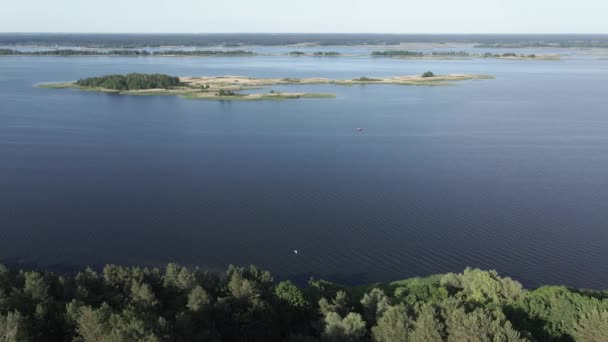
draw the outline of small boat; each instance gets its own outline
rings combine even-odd
[[[357,128],[356,131],[358,132],[362,132],[363,130],[363,128]]]

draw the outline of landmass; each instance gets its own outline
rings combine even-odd
[[[386,50],[384,51],[375,51],[371,53],[371,56],[376,57],[386,57],[402,59],[427,59],[431,60],[452,59],[494,58],[497,59],[524,60],[557,60],[561,59],[561,56],[557,54],[518,54],[513,52],[495,53],[472,53],[465,51],[436,51],[427,53],[407,50]]]
[[[39,87],[56,89],[73,88],[85,91],[90,91],[114,93],[124,95],[178,95],[188,99],[213,100],[276,100],[310,98],[334,98],[335,94],[298,92],[280,92],[272,89],[268,92],[260,93],[239,93],[239,91],[249,90],[274,85],[309,85],[318,84],[351,85],[383,84],[388,85],[421,85],[432,86],[447,85],[458,81],[488,79],[492,76],[464,74],[436,75],[429,71],[417,76],[402,76],[375,78],[363,77],[352,79],[306,78],[259,78],[240,76],[227,76],[177,77],[159,74],[144,74],[110,75],[98,77],[85,78],[74,82],[52,83],[38,84]]]
[[[262,54],[244,50],[178,50],[174,49],[154,51],[130,49],[114,50],[99,50],[87,48],[75,49],[62,49],[27,51],[12,49],[0,48],[0,56],[109,56],[132,57],[226,57],[269,56],[284,56],[333,57],[363,57],[367,56],[378,57],[387,57],[405,59],[427,59],[431,60],[454,59],[493,58],[519,60],[557,60],[561,58],[559,54],[518,54],[513,52],[495,53],[472,53],[465,51],[440,51],[424,52],[408,50],[396,50],[374,51],[370,54],[345,54],[335,51],[327,51],[305,52],[297,50],[288,53],[270,54]]]
[[[88,268],[78,273],[59,274],[46,271],[19,270],[0,265],[0,334],[2,341],[228,341],[338,342],[453,341],[496,341],[515,342],[538,341],[608,341],[608,292],[572,289],[562,286],[545,286],[535,289],[526,289],[517,281],[492,271],[467,268],[461,273],[450,273],[396,281],[348,287],[325,280],[312,278],[307,282],[293,282],[287,279],[275,282],[270,272],[254,266],[244,267],[231,266],[222,274],[171,264],[161,267],[130,267],[111,265],[95,270]]]
[[[489,47],[567,47],[608,47],[608,35],[602,34],[557,34],[553,35],[501,34],[360,34],[337,33],[327,34],[301,33],[279,34],[244,34],[240,33],[224,34],[101,34],[22,33],[17,34],[0,34],[0,46],[21,46],[26,45],[71,47],[75,46],[93,48],[124,48],[187,47],[205,47],[216,46],[231,47],[254,46],[273,46],[290,45],[295,47],[300,46],[426,46],[432,45],[441,46],[455,45]]]
[[[124,56],[145,57],[149,56],[176,57],[182,56],[187,57],[220,57],[243,56],[255,56],[255,52],[242,50],[163,50],[159,51],[135,50],[94,50],[86,49],[63,49],[32,51],[24,51],[12,49],[0,49],[0,56],[88,56]]]

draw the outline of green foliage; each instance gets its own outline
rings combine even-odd
[[[424,78],[433,77],[436,75],[432,72],[430,71],[426,71],[428,72],[424,72],[421,76]]]
[[[448,341],[487,341],[522,342],[527,340],[521,338],[520,333],[513,328],[510,322],[505,319],[501,312],[491,312],[482,308],[476,309],[468,313],[463,306],[447,311],[445,315],[445,320],[447,327],[447,331]]]
[[[394,57],[409,56],[407,57],[414,56],[422,56],[425,54],[421,52],[398,50],[389,50],[387,51],[373,51],[371,55],[373,56],[380,57]]]
[[[564,287],[549,286],[530,291],[523,289],[520,284],[493,271],[467,269],[461,274],[451,273],[424,278],[417,278],[365,287],[346,288],[324,280],[311,280],[303,289],[289,281],[274,282],[270,273],[253,266],[245,267],[229,266],[225,277],[169,263],[164,270],[108,265],[100,273],[88,268],[74,276],[61,277],[49,272],[16,271],[0,265],[0,341],[78,341],[82,342],[147,341],[344,341],[413,342],[492,341],[508,342],[531,341],[608,341],[608,294],[604,292],[575,290]]]
[[[374,342],[408,342],[411,333],[414,328],[414,321],[408,314],[404,305],[390,306],[379,319],[377,325],[372,328],[372,336]]]
[[[325,298],[321,298],[318,303],[320,311],[325,315],[332,313],[337,313],[342,316],[346,315],[350,310],[349,301],[348,296],[345,291],[340,290],[336,294],[335,298],[329,301]]]
[[[431,54],[431,55],[436,56],[470,56],[471,54],[465,51],[433,51]]]
[[[565,287],[555,286],[545,286],[530,292],[527,292],[513,304],[510,315],[513,322],[522,328],[531,331],[534,335],[549,339],[562,339],[576,335],[580,318],[595,310],[600,312],[604,311],[608,311],[608,300],[588,295],[575,292]]]
[[[48,296],[49,287],[46,283],[41,273],[35,272],[29,272],[24,275],[25,280],[23,292],[28,297],[37,302],[44,301]]]
[[[390,300],[383,290],[375,288],[370,292],[365,294],[361,300],[361,304],[363,308],[363,315],[366,320],[370,325],[374,325],[376,321],[388,308],[391,304]]]
[[[290,307],[297,308],[306,308],[310,306],[310,304],[301,290],[290,281],[282,281],[276,285],[274,293],[279,300],[287,303]]]
[[[333,312],[329,312],[325,317],[324,321],[325,325],[322,335],[322,339],[325,341],[338,342],[352,342],[361,341],[366,332],[366,324],[358,313],[349,313],[343,318],[337,313]]]
[[[396,288],[395,291],[394,296],[398,301],[412,305],[419,302],[423,302],[438,303],[448,298],[448,292],[446,288],[437,284],[426,282],[416,279]]]
[[[583,315],[575,327],[574,335],[578,341],[599,342],[608,341],[608,311],[599,312],[596,308]]]
[[[497,303],[509,303],[514,301],[523,293],[521,284],[507,277],[501,278],[496,271],[485,271],[478,269],[467,268],[463,273],[459,274],[447,273],[441,280],[441,285],[453,289],[460,290],[459,294],[467,300],[482,303],[486,303],[490,302]]]
[[[218,92],[218,96],[233,96],[237,95],[236,93],[230,90],[220,89]]]
[[[24,320],[20,312],[16,311],[14,312],[9,312],[5,315],[0,315],[0,341],[5,342],[24,342],[28,341],[28,337]]]
[[[76,85],[83,87],[91,87],[115,90],[131,90],[154,89],[167,89],[171,87],[179,86],[181,83],[178,77],[160,74],[147,74],[131,73],[126,75],[111,75],[81,79],[76,82]]]
[[[199,285],[198,285],[192,289],[188,295],[187,308],[193,312],[197,313],[201,312],[205,309],[210,305],[210,300],[208,295],[204,289]]]
[[[178,56],[252,56],[256,54],[250,51],[238,50],[225,50],[227,51],[219,50],[164,50],[162,51],[158,51],[153,53],[153,55],[162,55],[169,56],[173,55]]]
[[[410,341],[415,342],[439,342],[443,341],[443,336],[444,326],[439,319],[435,307],[430,304],[424,304],[418,309],[416,322],[414,323],[413,330],[410,335]]]
[[[371,78],[363,76],[362,77],[355,79],[354,80],[354,81],[369,82],[373,82],[382,81],[382,79]]]
[[[317,51],[319,52],[314,52],[313,55],[318,57],[321,56],[337,56],[342,55],[338,52],[334,51],[322,52],[324,51]]]

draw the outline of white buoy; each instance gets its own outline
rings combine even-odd
[[[298,250],[294,250],[294,254],[298,254]]]

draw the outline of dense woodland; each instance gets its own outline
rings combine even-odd
[[[608,341],[608,292],[582,291],[559,286],[549,286],[527,291],[515,280],[501,277],[494,271],[467,269],[462,273],[416,278],[390,283],[347,288],[324,280],[311,279],[305,286],[297,286],[288,280],[275,282],[269,272],[253,267],[229,267],[226,273],[221,275],[171,264],[162,269],[108,265],[100,272],[87,269],[75,275],[66,276],[48,272],[24,271],[0,266],[0,340],[4,342],[25,341],[81,341],[85,342],[126,341],[342,341],[346,342],[453,341]]]
[[[167,89],[175,86],[179,86],[181,83],[178,77],[161,74],[147,74],[131,73],[126,75],[110,75],[98,77],[93,77],[81,79],[76,82],[76,85],[83,87],[91,87],[118,90],[131,90],[154,89]]]

